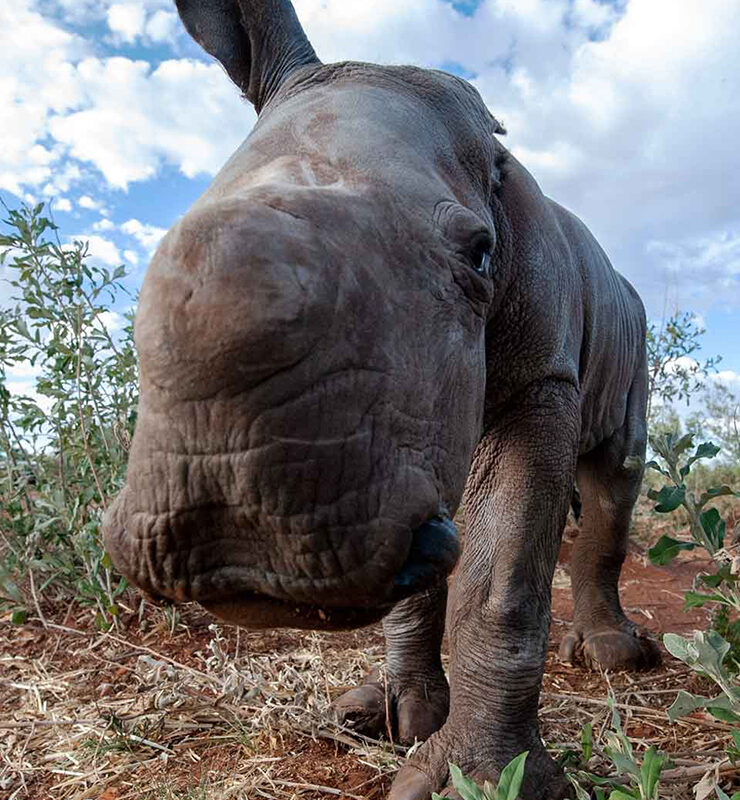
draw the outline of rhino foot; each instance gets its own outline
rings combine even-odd
[[[449,688],[445,676],[439,676],[433,680],[412,685],[400,686],[388,684],[387,689],[381,681],[372,680],[343,694],[332,704],[331,711],[341,724],[346,724],[361,733],[374,737],[390,733],[396,741],[408,745],[427,739],[445,723],[449,708]]]
[[[627,624],[619,628],[612,627],[598,629],[588,633],[580,633],[575,630],[566,635],[560,647],[559,656],[562,661],[573,664],[582,663],[590,669],[607,669],[615,671],[636,671],[653,669],[661,664],[662,657],[657,644],[648,632],[627,620]]]
[[[452,784],[449,774],[449,763],[459,766],[465,776],[473,780],[481,787],[487,780],[496,785],[501,769],[509,759],[498,759],[485,751],[491,749],[491,738],[470,732],[459,737],[445,727],[428,741],[399,772],[394,780],[388,800],[429,800],[435,791],[443,797],[460,800],[460,796]],[[562,771],[549,756],[540,741],[528,750],[524,779],[518,796],[524,800],[562,800],[571,794],[570,786]]]

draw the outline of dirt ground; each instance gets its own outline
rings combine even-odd
[[[289,631],[250,633],[219,624],[195,606],[184,607],[179,618],[148,606],[140,625],[140,600],[132,594],[118,631],[97,632],[89,610],[47,599],[41,605],[41,614],[19,628],[3,618],[0,627],[0,798],[49,800],[226,800],[230,798],[383,798],[405,751],[391,742],[367,739],[330,721],[325,711],[330,701],[382,663],[383,643],[378,626],[351,633],[321,635]],[[553,587],[553,625],[540,713],[543,738],[555,755],[577,748],[582,724],[592,721],[597,737],[609,723],[606,695],[611,685],[626,729],[638,751],[654,743],[672,756],[671,773],[660,797],[688,798],[704,772],[723,757],[730,726],[701,713],[671,725],[664,714],[679,688],[708,692],[684,666],[667,655],[663,667],[651,673],[605,675],[558,663],[555,653],[572,614],[567,558],[571,544],[567,535]],[[701,563],[686,557],[663,569],[650,566],[637,537],[622,576],[622,600],[630,616],[656,634],[705,627],[704,611],[682,612],[683,592],[690,587]],[[727,784],[735,773],[725,767],[721,773]],[[605,763],[596,758],[592,769],[604,772]]]

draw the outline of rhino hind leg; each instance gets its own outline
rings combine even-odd
[[[631,514],[641,487],[645,446],[644,422],[641,386],[637,385],[631,392],[626,425],[578,462],[577,480],[583,503],[583,515],[580,521],[581,531],[575,543],[571,561],[571,577],[574,600],[574,622],[572,631],[565,636],[560,649],[560,659],[569,662],[583,661],[588,667],[618,670],[652,669],[661,663],[660,650],[649,634],[625,615],[619,597],[618,582],[627,551]]]
[[[445,582],[436,587],[398,603],[383,622],[387,660],[385,681],[374,675],[363,684],[345,693],[334,702],[332,710],[339,721],[367,735],[376,736],[390,732],[399,743],[408,744],[425,740],[444,724],[449,711],[449,687],[441,664],[440,651],[445,622],[447,587]]]

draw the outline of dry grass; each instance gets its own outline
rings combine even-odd
[[[0,658],[0,796],[9,800],[32,798],[55,800],[219,800],[253,798],[383,797],[405,751],[391,743],[366,739],[332,722],[326,711],[332,699],[382,663],[382,640],[376,630],[333,636],[291,632],[262,634],[211,625],[197,609],[188,609],[185,624],[171,636],[163,622],[143,638],[138,633],[100,634],[83,625],[32,624],[22,628],[2,625],[3,654]],[[665,797],[690,798],[692,787],[706,771],[717,766],[728,779],[736,771],[723,760],[730,727],[701,714],[671,726],[664,714],[678,687],[688,687],[692,680],[687,670],[675,662],[662,671],[638,677],[594,674],[560,664],[550,655],[540,714],[543,736],[555,755],[578,749],[581,726],[591,721],[597,735],[610,724],[605,699],[609,684],[614,689],[627,731],[638,749],[654,744],[672,755],[673,765],[665,783]],[[605,772],[607,762],[597,757],[591,766]]]
[[[194,798],[293,797],[297,794],[351,796],[350,789],[338,789],[284,775],[292,754],[323,740],[330,741],[332,751],[349,751],[358,764],[365,764],[364,783],[375,782],[396,769],[402,750],[384,742],[370,741],[329,721],[327,713],[329,702],[380,661],[380,647],[330,649],[327,638],[312,634],[287,634],[279,641],[213,625],[195,632],[184,629],[173,637],[159,629],[146,644],[134,636],[103,634],[48,623],[49,627],[3,628],[4,655],[0,656],[0,696],[3,702],[0,735],[0,796],[11,798],[35,797],[59,800],[150,798]],[[22,652],[30,642],[31,656]],[[167,642],[150,646],[165,637]]]
[[[327,710],[332,700],[383,664],[383,639],[377,627],[351,633],[317,634],[289,631],[251,632],[212,624],[213,619],[195,606],[184,607],[181,617],[147,605],[145,614],[132,592],[118,632],[101,633],[93,627],[90,611],[52,601],[47,591],[37,615],[21,628],[0,617],[0,800],[206,800],[357,798],[382,800],[406,751],[390,742],[368,739],[333,722]],[[724,758],[731,727],[701,712],[671,725],[665,712],[679,689],[709,693],[681,663],[668,659],[663,669],[640,676],[596,674],[559,663],[554,656],[571,612],[568,567],[559,567],[554,584],[554,619],[540,711],[542,736],[556,758],[579,749],[582,725],[593,723],[597,745],[590,769],[608,775],[609,763],[599,755],[599,739],[609,724],[607,691],[614,690],[625,729],[639,753],[652,744],[669,754],[672,762],[662,784],[661,798],[691,799],[697,782],[710,770],[719,775],[728,791],[738,780],[738,770]],[[657,632],[706,626],[701,612],[681,613],[683,593],[689,587],[698,565],[678,559],[675,568],[650,568],[637,541],[623,574],[622,593],[628,612]],[[654,515],[638,515],[636,527],[657,521]]]

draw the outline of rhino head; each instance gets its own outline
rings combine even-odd
[[[453,523],[482,423],[486,369],[485,324],[503,290],[497,185],[503,149],[493,135],[501,130],[471,85],[441,71],[357,63],[321,64],[287,0],[177,0],[181,20],[199,44],[218,59],[260,114],[254,129],[198,201],[164,238],[145,276],[134,332],[140,363],[141,395],[126,484],[103,523],[106,547],[119,570],[149,594],[178,601],[193,599],[226,620],[254,627],[279,625],[320,628],[356,626],[378,619],[397,601],[444,578],[457,561],[458,545]]]

